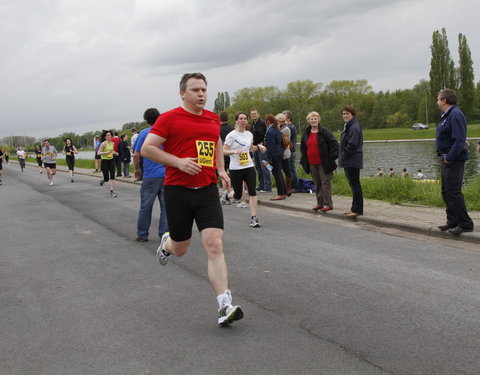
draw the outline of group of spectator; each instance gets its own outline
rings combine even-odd
[[[363,167],[363,137],[360,125],[356,119],[356,109],[350,106],[345,106],[341,112],[345,124],[340,143],[336,139],[330,130],[320,125],[320,113],[311,111],[306,118],[309,124],[301,136],[300,149],[301,154],[300,163],[306,172],[310,173],[315,184],[317,204],[311,209],[325,212],[333,209],[331,182],[337,166],[337,159],[344,170],[352,190],[353,198],[351,209],[344,214],[350,217],[355,217],[363,214],[363,195],[360,183],[360,171]],[[284,200],[293,193],[299,192],[299,181],[296,169],[297,128],[292,121],[292,113],[286,110],[276,115],[268,114],[262,119],[257,109],[253,109],[250,113],[252,120],[251,126],[247,128],[253,135],[252,147],[249,152],[253,155],[255,168],[258,179],[256,190],[261,193],[272,191],[271,175],[275,179],[277,194],[270,200]],[[224,111],[220,116],[221,124],[221,135],[223,143],[233,129],[228,123],[228,116]],[[227,170],[232,153],[228,144],[225,154],[225,163]],[[224,186],[227,191],[222,198],[222,203],[227,204],[232,193],[228,194],[228,187]],[[237,116],[236,120],[238,126],[238,115],[247,120],[249,115],[241,111]]]

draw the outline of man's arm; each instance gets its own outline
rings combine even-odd
[[[141,155],[144,157],[149,159],[154,162],[179,169],[183,172],[191,175],[195,175],[201,172],[202,168],[196,161],[199,158],[193,158],[189,157],[185,158],[179,158],[160,149],[160,146],[167,140],[153,133],[149,133],[141,149]],[[223,166],[223,159],[222,164]]]
[[[224,158],[222,142],[221,138],[219,137],[218,141],[216,143],[216,163],[218,174],[222,181],[223,181],[227,184],[231,183],[230,182],[230,179],[225,170],[224,165]]]

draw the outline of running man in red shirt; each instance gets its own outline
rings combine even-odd
[[[232,304],[232,299],[228,284],[228,272],[223,250],[223,213],[219,198],[216,172],[225,183],[229,183],[229,177],[225,171],[219,119],[216,114],[204,109],[207,98],[207,84],[205,76],[200,73],[188,73],[183,75],[180,84],[180,95],[183,102],[182,106],[162,114],[154,124],[141,149],[142,156],[166,166],[166,176],[164,184],[164,192],[168,222],[170,231],[163,235],[157,253],[157,259],[161,265],[166,265],[171,254],[181,256],[187,252],[191,243],[192,229],[194,219],[201,235],[202,243],[208,258],[208,274],[209,280],[217,296],[218,306],[218,324],[224,326],[242,318],[243,312],[240,306]]]

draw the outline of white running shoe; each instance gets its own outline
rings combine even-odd
[[[245,203],[245,202],[241,202],[235,207],[242,208],[248,208],[248,204]]]
[[[230,205],[231,203],[231,202],[227,195],[227,192],[224,192],[220,199],[221,204],[224,205]]]
[[[117,194],[112,190],[110,191],[110,195],[112,198],[116,198],[117,196]]]
[[[260,227],[260,225],[258,221],[257,217],[252,217],[251,219],[250,226],[253,227]]]
[[[168,262],[170,255],[171,255],[164,247],[167,240],[170,237],[169,232],[165,232],[162,236],[160,244],[156,252],[156,257],[159,263],[163,266],[165,266]]]
[[[52,186],[55,184],[52,182],[51,181],[49,185]]]
[[[218,326],[226,326],[234,322],[243,318],[243,312],[240,306],[237,305],[233,306],[232,301],[230,290],[225,290],[225,296],[222,302],[222,307],[219,308],[218,313]]]

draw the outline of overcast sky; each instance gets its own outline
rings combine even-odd
[[[428,79],[430,60],[430,48],[433,31],[446,27],[452,59],[458,64],[458,33],[465,34],[472,53],[476,81],[480,80],[480,34],[478,23],[480,6],[478,0],[334,0],[137,0],[1,0],[0,5],[0,138],[11,135],[56,136],[69,131],[79,134],[104,128],[120,128],[125,122],[142,121],[143,110],[154,106],[163,112],[179,105],[178,82],[184,72],[201,71],[207,76],[209,87],[208,109],[212,109],[218,91],[228,91],[231,96],[240,88],[273,85],[285,90],[287,82],[308,79],[328,85],[332,80],[367,79],[375,91],[411,88],[422,79]]]

